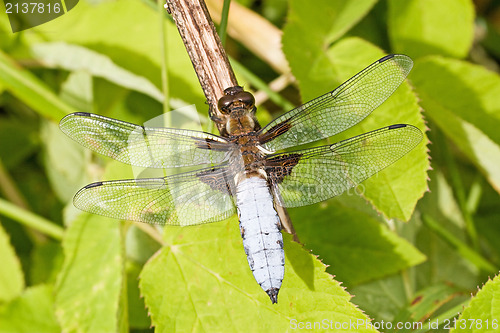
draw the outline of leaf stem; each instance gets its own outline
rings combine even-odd
[[[457,250],[461,255],[474,265],[480,269],[482,269],[490,273],[496,273],[497,271],[496,267],[493,265],[473,249],[468,246],[444,228],[435,220],[431,216],[427,215],[422,215],[422,219],[423,223],[437,234],[451,246]]]
[[[470,301],[469,299],[455,306],[447,311],[446,311],[438,316],[431,319],[429,320],[432,322],[436,322],[444,324],[446,319],[450,319],[456,316],[462,311],[465,306],[467,306]],[[428,324],[427,327],[413,331],[415,333],[422,333],[431,331],[431,329]],[[454,326],[450,324],[449,326]]]
[[[225,46],[225,41],[227,33],[227,28],[229,9],[231,0],[224,0],[219,29],[219,32],[218,32],[221,42],[222,45]]]
[[[163,105],[163,109],[164,115],[170,110],[169,99],[169,91],[168,70],[167,45],[167,38],[166,29],[168,29],[168,25],[165,20],[163,2],[162,0],[157,0],[158,13],[160,30],[161,58],[162,56],[161,69],[162,90],[164,97]]]
[[[31,212],[21,208],[1,198],[0,199],[0,214],[8,217],[24,225],[32,228],[52,237],[57,240],[62,240],[64,229],[50,221]]]
[[[479,245],[477,233],[471,211],[468,208],[466,196],[466,193],[458,167],[454,157],[446,143],[446,139],[442,137],[441,144],[444,155],[445,162],[446,161],[455,195],[457,199],[461,212],[465,222],[465,226],[468,235],[471,241],[473,247],[477,252],[479,249]]]

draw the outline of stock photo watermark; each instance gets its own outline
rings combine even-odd
[[[497,330],[499,327],[498,319],[485,320],[477,319],[460,319],[454,318],[441,320],[439,319],[429,319],[423,322],[405,322],[375,321],[371,321],[367,319],[360,319],[344,321],[335,321],[326,318],[320,321],[301,321],[294,319],[290,319],[290,329],[295,330],[341,330],[350,331],[362,329],[375,329],[380,331],[389,330],[416,330],[425,329],[429,330],[444,329],[458,329]]]
[[[4,0],[4,7],[13,33],[32,28],[55,19],[63,15],[72,9],[78,4],[79,0]]]

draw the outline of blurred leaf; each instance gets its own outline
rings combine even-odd
[[[479,280],[477,267],[472,264],[441,238],[428,228],[421,228],[418,234],[416,242],[416,246],[427,256],[428,260],[420,266],[417,275],[418,287],[421,288],[440,281],[444,281],[468,291],[475,286]],[[444,221],[440,221],[443,228],[448,227],[456,237],[464,237],[463,233],[458,232],[448,223]]]
[[[329,266],[329,272],[335,275],[338,280],[342,281],[350,287],[357,284],[392,274],[423,262],[426,257],[404,239],[389,230],[382,222],[380,218],[375,218],[352,205],[345,205],[342,201],[333,199],[324,205],[319,205],[312,209],[308,207],[290,210],[290,215],[300,240]]]
[[[162,92],[157,88],[148,80],[142,76],[136,75],[118,66],[107,57],[96,52],[81,46],[68,44],[61,42],[56,42],[52,43],[42,43],[34,45],[32,50],[36,58],[50,68],[61,68],[70,71],[85,71],[93,76],[104,78],[120,86],[143,93],[161,102],[164,98]]]
[[[40,285],[28,288],[22,295],[8,303],[0,307],[0,331],[3,333],[34,333],[56,333],[61,331],[54,314],[53,286],[45,285]]]
[[[446,284],[440,283],[421,289],[411,300],[411,304],[407,304],[404,308],[393,320],[395,323],[400,322],[423,322],[431,316],[454,297],[458,294],[458,290],[455,288]],[[412,332],[409,330],[403,330],[403,332]]]
[[[119,307],[123,284],[124,274],[122,253],[121,224],[113,220],[94,215],[81,214],[78,219],[72,222],[71,226],[67,229],[63,245],[65,260],[56,285],[56,315],[64,331],[69,332],[118,332],[123,324],[119,316],[124,310]]]
[[[459,58],[463,58],[467,55],[474,36],[474,7],[471,0],[442,0],[438,1],[428,0],[408,0],[404,1],[389,0],[389,33],[395,52],[403,53],[415,58],[433,54],[445,55]]]
[[[139,276],[142,266],[138,265],[134,263],[128,263],[126,271],[127,271],[127,297],[128,311],[129,323],[131,328],[146,329],[151,327],[151,322],[148,316],[148,312],[144,303],[144,299],[140,295],[140,291],[138,286]]]
[[[0,145],[0,158],[7,169],[15,167],[36,150],[38,142],[36,136],[37,123],[28,119],[17,119],[13,117],[2,117],[0,124],[0,142],[9,142],[9,144],[4,144]]]
[[[88,183],[89,178],[86,172],[86,162],[90,154],[79,145],[64,134],[55,123],[43,121],[41,133],[45,149],[44,160],[47,175],[52,187],[62,202],[69,202],[79,188]]]
[[[479,67],[465,62],[439,57],[429,57],[416,62],[414,70],[411,77],[422,100],[422,104],[427,114],[445,134],[481,171],[496,190],[500,193],[500,170],[498,166],[500,162],[500,133],[497,128],[500,124],[500,116],[498,102],[498,95],[500,91],[500,80],[498,76]]]
[[[76,69],[75,71],[71,72],[66,79],[61,85],[61,91],[60,95],[61,99],[72,106],[77,110],[83,112],[93,112],[93,83],[94,79],[90,72],[85,69]]]
[[[0,258],[2,258],[2,263],[0,266],[0,303],[4,301],[9,301],[20,295],[24,287],[24,277],[20,262],[16,255],[15,251],[9,241],[9,237],[0,223]]]
[[[496,73],[487,70],[483,67],[466,62],[437,56],[433,56],[418,60],[412,73],[411,78],[423,100],[422,104],[429,107],[428,113],[432,118],[438,111],[437,107],[452,111],[455,115],[479,129],[498,145],[500,145],[500,133],[498,129],[500,125],[500,106],[498,102],[498,96],[500,96],[500,76]]]
[[[127,258],[132,260],[136,263],[141,265],[145,263],[154,253],[160,249],[160,245],[154,240],[133,224],[128,230],[126,236],[126,250]]]
[[[500,325],[500,279],[497,275],[493,280],[489,280],[473,298],[463,312],[456,321],[455,329],[453,329],[449,332],[498,332]]]
[[[283,50],[290,65],[292,72],[298,81],[302,97],[306,100],[328,91],[333,90],[331,78],[334,74],[331,68],[333,62],[325,52],[335,40],[339,38],[363,17],[371,8],[377,0],[365,0],[353,2],[348,2],[340,0],[326,0],[316,1],[312,6],[308,1],[292,0],[289,3],[289,11],[282,38]],[[325,76],[329,81],[316,88],[313,95],[308,92],[315,87],[310,82],[324,80]]]
[[[166,246],[146,264],[141,274],[140,288],[151,314],[152,322],[157,331],[180,332],[191,331],[244,332],[283,331],[290,330],[294,322],[318,322],[325,319],[342,323],[361,321],[363,325],[357,332],[369,331],[364,325],[368,319],[350,301],[351,297],[329,274],[325,273],[325,266],[291,239],[290,235],[284,234],[286,260],[283,284],[278,297],[278,305],[273,305],[266,294],[254,280],[246,260],[236,219],[232,218],[224,222],[186,228],[165,228]]]
[[[74,111],[71,107],[64,103],[39,79],[30,72],[21,68],[11,59],[0,50],[0,83],[4,84],[6,89],[28,106],[45,117],[52,120],[57,121],[65,115]]]
[[[90,152],[69,138],[60,130],[58,125],[50,122],[42,121],[40,135],[45,149],[43,157],[47,175],[52,187],[61,201],[66,203],[70,201],[78,189],[90,182],[87,171],[87,163],[90,157]],[[79,111],[89,112],[92,111],[93,101],[92,87],[93,87],[91,75],[84,71],[77,70],[69,75],[67,79],[63,82],[61,90],[61,98]]]
[[[489,254],[497,264],[500,262],[500,242],[497,241],[500,239],[500,212],[491,209],[489,213],[476,219],[477,226],[479,234],[482,235],[493,253],[489,253]]]
[[[401,309],[408,303],[408,298],[405,282],[400,275],[392,275],[390,276],[350,288],[355,297],[353,298],[353,302],[366,312],[366,314],[377,321],[392,322]]]
[[[118,2],[109,2],[91,3],[87,1],[81,1],[69,14],[44,24],[44,31],[57,31],[57,33],[45,34],[45,37],[51,41],[62,41],[83,46],[109,58],[116,66],[147,79],[157,87],[161,87],[161,65],[166,60],[162,58],[159,15],[165,15],[154,10],[144,2],[132,0],[122,0]],[[181,39],[175,26],[165,18],[167,27],[166,32],[166,40],[168,41],[167,56],[168,75],[170,94],[190,103],[196,103],[205,114],[206,110],[205,98]],[[133,25],[132,22],[141,22]]]
[[[426,145],[428,141],[425,139],[413,150],[393,165],[364,182],[360,186],[364,196],[373,204],[375,208],[389,218],[398,218],[405,221],[409,220],[417,202],[427,189],[427,172],[429,165]],[[318,96],[335,87],[384,55],[381,51],[372,45],[358,38],[345,38],[332,46],[326,54],[330,61],[315,69],[315,63],[301,64],[304,69],[300,72],[293,72],[304,89],[302,93],[306,99]],[[419,127],[424,133],[425,127],[417,100],[408,83],[403,83],[392,96],[363,121],[350,129],[332,138],[330,142],[335,142],[388,125],[400,123],[407,123]],[[330,87],[319,91],[326,84]]]
[[[60,244],[52,241],[47,241],[40,244],[36,244],[32,252],[32,263],[30,273],[30,281],[32,285],[43,283],[55,283],[57,275],[62,267],[63,259],[63,252]]]
[[[498,59],[499,57],[500,59],[500,29],[497,29],[494,25],[489,22],[485,22],[481,21],[485,26],[486,31],[486,35],[482,43],[487,50],[494,56]]]

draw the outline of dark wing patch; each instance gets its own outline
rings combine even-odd
[[[270,179],[273,183],[278,184],[282,182],[285,176],[289,176],[292,172],[293,168],[299,163],[302,154],[296,153],[290,154],[284,154],[266,159],[265,164],[265,169]]]
[[[220,167],[207,169],[201,171],[196,174],[200,181],[207,185],[212,189],[223,193],[227,195],[232,195],[234,192],[234,185],[233,178],[229,170],[225,167],[223,168]]]

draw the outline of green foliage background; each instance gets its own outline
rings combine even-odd
[[[169,109],[195,104],[204,130],[211,130],[202,92],[176,28],[159,5],[144,0],[96,1],[86,0],[56,20],[13,35],[4,12],[0,17],[0,332],[103,332],[148,331],[171,332],[176,331],[241,332],[296,331],[298,327],[344,331],[337,325],[362,324],[346,331],[395,331],[396,323],[423,322],[422,327],[399,329],[406,332],[444,331],[477,332],[498,331],[500,289],[497,275],[500,265],[500,80],[500,4],[496,1],[444,0],[358,0],[298,0],[238,1],[246,9],[230,25],[226,45],[239,79],[247,89],[261,89],[276,78],[292,73],[296,81],[278,94],[270,90],[258,109],[258,117],[263,125],[291,106],[325,93],[387,53],[405,53],[416,61],[408,79],[387,102],[360,124],[330,139],[330,143],[394,123],[411,123],[426,133],[426,138],[415,150],[353,191],[319,204],[289,210],[302,246],[285,234],[286,273],[278,304],[273,306],[252,277],[243,251],[236,217],[212,224],[186,228],[170,227],[160,230],[144,225],[121,222],[80,212],[72,206],[71,198],[80,187],[95,180],[133,178],[131,168],[92,154],[65,137],[56,125],[69,112],[86,111],[141,124]],[[264,38],[282,33],[282,51],[289,65],[271,63],[269,53],[282,54]],[[243,25],[256,13],[276,27],[261,24]],[[169,103],[161,103],[168,91]]]

